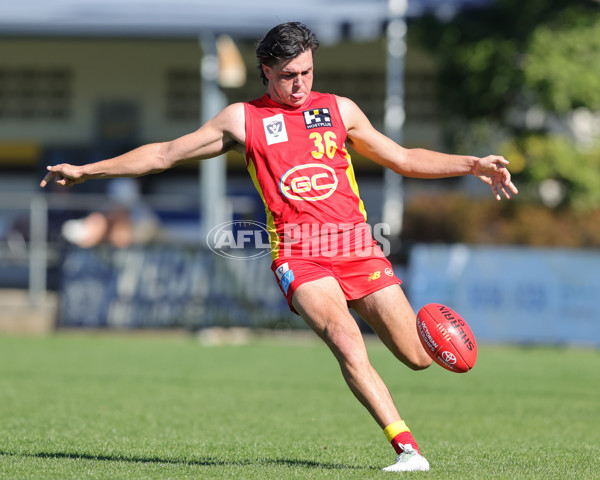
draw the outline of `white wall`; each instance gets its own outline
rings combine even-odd
[[[91,140],[94,132],[94,116],[97,103],[104,100],[130,100],[140,104],[141,142],[166,140],[194,130],[198,127],[198,121],[168,121],[165,116],[166,71],[174,68],[199,69],[201,50],[196,40],[45,38],[0,38],[0,68],[69,68],[73,73],[72,116],[65,120],[25,120],[0,118],[0,142],[21,141],[34,141],[46,146],[56,145],[85,144]],[[315,85],[319,84],[320,73],[360,70],[374,72],[383,80],[385,76],[385,41],[381,40],[363,43],[346,42],[333,47],[321,47],[315,59],[316,80]],[[430,121],[408,116],[405,127],[405,144],[442,149],[440,129],[434,117]],[[241,91],[231,92],[233,98],[240,99],[262,94],[264,90],[255,70],[254,46],[250,41],[240,46],[248,68],[248,84]],[[406,68],[407,74],[427,73],[436,70],[432,60],[417,47],[411,47],[407,51]],[[382,87],[357,86],[358,92],[371,90],[370,95],[381,96],[382,104],[385,93]],[[382,124],[382,118],[372,118],[374,125]],[[407,92],[406,102],[410,105],[412,92]]]
[[[60,121],[0,119],[0,141],[37,141],[46,145],[81,144],[90,141],[94,131],[94,116],[96,104],[103,100],[132,100],[143,106],[140,115],[142,141],[168,139],[197,128],[197,122],[166,122],[164,117],[165,105],[165,71],[170,68],[187,68],[199,65],[200,49],[196,41],[79,39],[23,39],[5,38],[0,40],[0,68],[33,68],[66,67],[73,70],[73,114],[69,119]]]

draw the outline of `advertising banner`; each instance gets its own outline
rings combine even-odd
[[[196,329],[212,326],[289,327],[305,324],[299,317],[291,313],[270,269],[270,256],[256,256],[251,248],[246,250],[247,259],[223,257],[202,249],[166,247],[150,247],[126,249],[100,247],[92,249],[71,248],[66,252],[63,262],[58,325],[63,327],[158,328],[181,328]]]
[[[600,345],[600,315],[598,307],[600,296],[600,252],[590,250],[540,249],[520,247],[479,247],[460,245],[419,245],[412,248],[407,281],[404,286],[415,310],[428,303],[440,303],[448,305],[462,315],[472,328],[478,340],[497,342]]]

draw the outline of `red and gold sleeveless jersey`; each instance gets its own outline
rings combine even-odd
[[[366,213],[358,191],[350,156],[345,146],[347,135],[334,95],[311,92],[309,98],[299,107],[283,105],[273,101],[266,95],[245,104],[246,146],[246,161],[248,170],[265,206],[267,217],[267,225],[271,238],[272,259],[276,259],[300,246],[284,250],[285,242],[292,243],[285,232],[293,231],[307,237],[318,233],[319,229],[325,224],[330,232],[347,230],[349,225],[363,224],[366,219]]]

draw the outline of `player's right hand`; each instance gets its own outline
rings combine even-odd
[[[68,164],[60,164],[52,166],[47,166],[48,173],[45,176],[39,185],[43,188],[54,179],[55,183],[69,187],[78,183],[82,183],[85,179],[81,171],[81,167]]]

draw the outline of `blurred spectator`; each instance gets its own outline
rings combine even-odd
[[[109,244],[118,248],[126,248],[130,246],[147,244],[157,239],[160,229],[158,218],[143,202],[138,181],[134,178],[118,178],[110,180],[107,193],[111,208],[104,211],[96,211],[91,213],[84,218],[69,220],[64,223],[61,231],[64,238],[68,241],[83,248],[90,248],[102,244]]]

